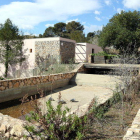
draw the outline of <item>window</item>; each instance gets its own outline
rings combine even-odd
[[[30,49],[30,53],[32,53],[32,49]]]

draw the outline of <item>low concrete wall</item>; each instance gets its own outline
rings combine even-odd
[[[21,98],[25,95],[27,94],[30,95],[34,95],[38,93],[39,89],[40,89],[46,92],[51,90],[51,88],[54,89],[61,87],[63,87],[69,84],[70,79],[78,72],[84,72],[85,70],[83,64],[79,64],[76,69],[71,72],[67,73],[51,74],[53,75],[41,76],[33,77],[20,79],[8,80],[4,80],[0,81],[0,103],[3,102],[16,99]]]
[[[35,77],[20,79],[12,80],[8,80],[0,81],[0,102],[3,102],[11,100],[20,98],[24,96],[25,94],[32,95],[33,95],[37,93],[39,89],[46,91],[50,91],[52,86],[53,90],[54,89],[68,85],[70,79],[77,73],[73,72],[70,72],[72,73],[57,74],[45,76]]]
[[[88,63],[101,64],[105,64],[105,60],[104,56],[94,56],[94,62],[92,62],[92,57],[89,53],[88,58]]]

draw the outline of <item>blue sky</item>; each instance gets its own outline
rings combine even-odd
[[[60,22],[64,22],[66,23],[70,21],[77,21],[84,25],[85,29],[84,32],[86,33],[101,30],[103,25],[105,26],[113,15],[120,12],[122,10],[128,11],[129,10],[133,11],[134,10],[140,10],[140,0],[0,0],[0,23],[4,23],[7,18],[10,18],[14,24],[18,26],[24,33],[25,34],[33,34],[37,35],[41,33],[41,35],[48,26],[52,26],[56,23]]]

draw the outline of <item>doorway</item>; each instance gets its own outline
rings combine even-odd
[[[91,58],[91,63],[94,63],[94,55],[92,55]],[[92,54],[94,54],[94,49],[92,49]]]

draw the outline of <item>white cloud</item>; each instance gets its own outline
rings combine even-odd
[[[0,6],[0,12],[1,14],[0,23],[4,23],[4,21],[8,18],[9,18],[17,25],[21,28],[26,29],[33,29],[35,25],[37,25],[42,22],[47,21],[54,21],[52,20],[62,21],[66,20],[70,17],[72,16],[76,16],[84,13],[91,12],[97,10],[101,7],[99,0],[68,0],[70,1],[62,0],[35,0],[32,2],[12,2],[9,4]]]
[[[32,34],[28,32],[24,32],[24,35],[30,35]]]
[[[45,26],[48,28],[49,27],[54,27],[54,24],[46,24]]]
[[[101,12],[96,10],[95,12],[94,10],[94,14],[100,15]]]
[[[73,21],[77,21],[78,23],[79,19],[71,19],[73,20],[68,20],[67,19],[66,24],[69,22]]]
[[[124,6],[128,8],[134,9],[138,10],[136,9],[140,8],[140,0],[123,0],[123,2]]]
[[[105,4],[107,5],[111,5],[111,1],[109,0],[105,0]]]
[[[85,28],[84,32],[85,30],[85,34],[89,33],[90,32],[99,31],[97,30],[102,30],[102,27],[104,26],[93,25],[89,25],[91,26],[84,26]]]
[[[116,7],[114,5],[113,7],[114,11],[116,11]]]
[[[28,32],[24,32],[24,35],[29,35],[34,36],[32,35],[38,36],[40,35]]]
[[[96,20],[101,21],[101,18],[97,17],[95,17]]]
[[[119,8],[117,8],[117,11],[120,15],[121,11],[125,11],[123,9]]]
[[[83,21],[82,24],[83,25],[85,25],[87,23]]]

